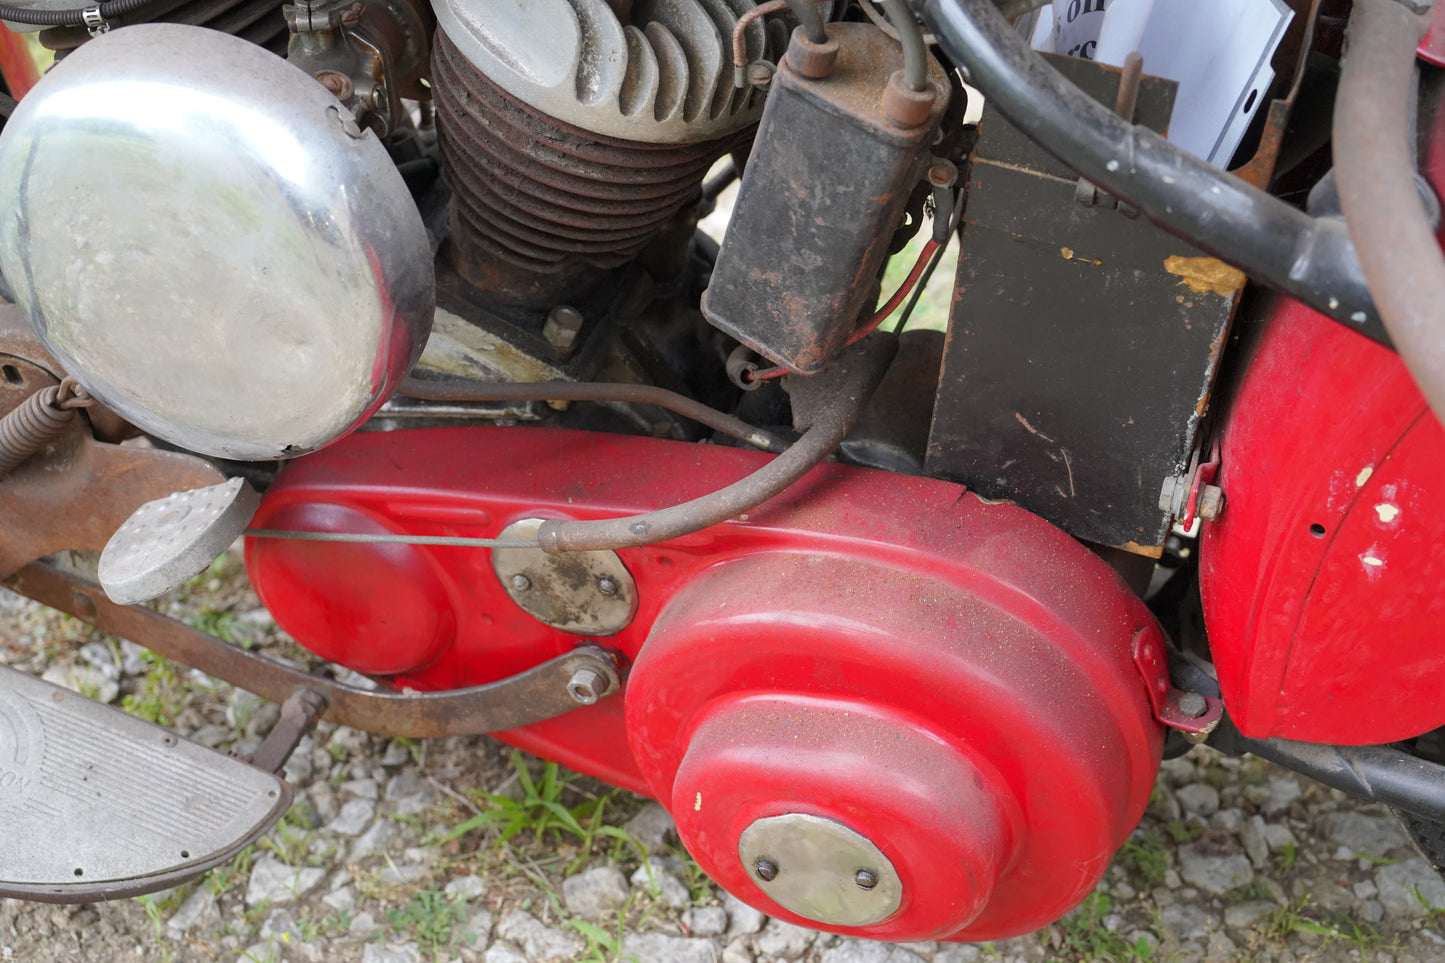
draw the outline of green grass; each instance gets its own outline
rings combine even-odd
[[[1169,868],[1168,846],[1160,833],[1155,829],[1139,830],[1119,851],[1116,857],[1131,875],[1152,886],[1163,882]]]
[[[465,920],[465,900],[459,896],[449,896],[435,888],[413,892],[405,905],[387,911],[387,917],[396,933],[414,942],[426,953],[439,960],[452,939],[455,927]]]
[[[174,724],[176,707],[181,704],[186,692],[186,685],[181,681],[175,663],[151,651],[147,650],[140,655],[149,667],[137,693],[124,695],[120,706],[126,711],[140,718],[168,728]]]
[[[1097,960],[1118,963],[1125,961],[1148,961],[1153,958],[1154,947],[1142,937],[1133,943],[1108,930],[1102,921],[1112,912],[1113,904],[1109,896],[1097,890],[1086,898],[1081,905],[1045,932],[1058,955],[1052,959],[1092,963]]]

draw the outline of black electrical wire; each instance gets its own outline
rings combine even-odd
[[[45,26],[74,26],[85,25],[85,14],[88,10],[97,8],[76,8],[57,10],[31,9],[0,3],[0,20],[23,24]],[[109,21],[147,6],[155,0],[108,0],[98,5],[99,16],[105,21]]]
[[[906,0],[880,0],[903,48],[905,82],[909,89],[915,91],[926,91],[928,84],[928,53],[921,28]]]
[[[972,82],[1014,126],[1086,178],[1136,208],[1164,229],[1244,271],[1257,280],[1289,294],[1344,325],[1382,343],[1389,343],[1345,224],[1337,219],[1312,217],[1196,157],[1153,132],[1125,120],[1078,89],[1038,56],[999,13],[992,0],[922,0],[922,16],[951,60],[968,70]]]

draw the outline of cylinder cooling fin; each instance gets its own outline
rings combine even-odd
[[[680,146],[634,142],[593,134],[557,122],[499,87],[467,60],[448,35],[439,31],[435,43],[433,82],[444,171],[454,193],[450,215],[453,265],[473,284],[517,302],[545,304],[569,297],[604,273],[629,261],[682,207],[696,198],[699,182],[713,160],[741,141],[737,135]]]
[[[592,133],[650,143],[692,143],[714,139],[757,121],[763,99],[750,90],[734,90],[730,50],[733,31],[740,16],[755,7],[753,0],[635,0],[624,20],[605,0],[439,0],[434,7],[440,27],[464,56],[500,88],[543,114]],[[786,47],[787,31],[782,21],[750,23],[745,32],[748,59],[775,58]]]

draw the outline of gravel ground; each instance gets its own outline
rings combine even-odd
[[[1445,886],[1412,847],[1388,810],[1364,805],[1252,758],[1230,760],[1202,747],[1164,765],[1148,815],[1084,906],[1059,923],[1030,936],[984,945],[917,944],[890,946],[820,935],[767,918],[711,886],[677,844],[668,816],[656,804],[524,757],[485,737],[407,743],[322,724],[288,766],[299,793],[292,812],[266,840],[197,883],[148,898],[68,908],[0,900],[0,961],[299,961],[303,963],[545,963],[634,960],[638,963],[891,963],[1071,960],[1433,961],[1445,958]],[[0,661],[112,701],[213,747],[254,744],[277,715],[272,706],[7,593],[0,593]],[[283,638],[250,591],[234,554],[163,604],[172,614],[242,643],[298,660],[305,656]],[[559,803],[572,819],[562,819],[538,800]]]

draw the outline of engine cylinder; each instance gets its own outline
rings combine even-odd
[[[446,34],[438,30],[433,61],[433,82],[444,174],[455,193],[448,215],[453,265],[471,284],[505,301],[527,307],[547,307],[580,295],[610,270],[630,261],[683,207],[696,199],[703,174],[718,157],[746,140],[746,131],[695,144],[671,145],[619,140],[571,127],[524,104],[498,86],[466,59]]]

